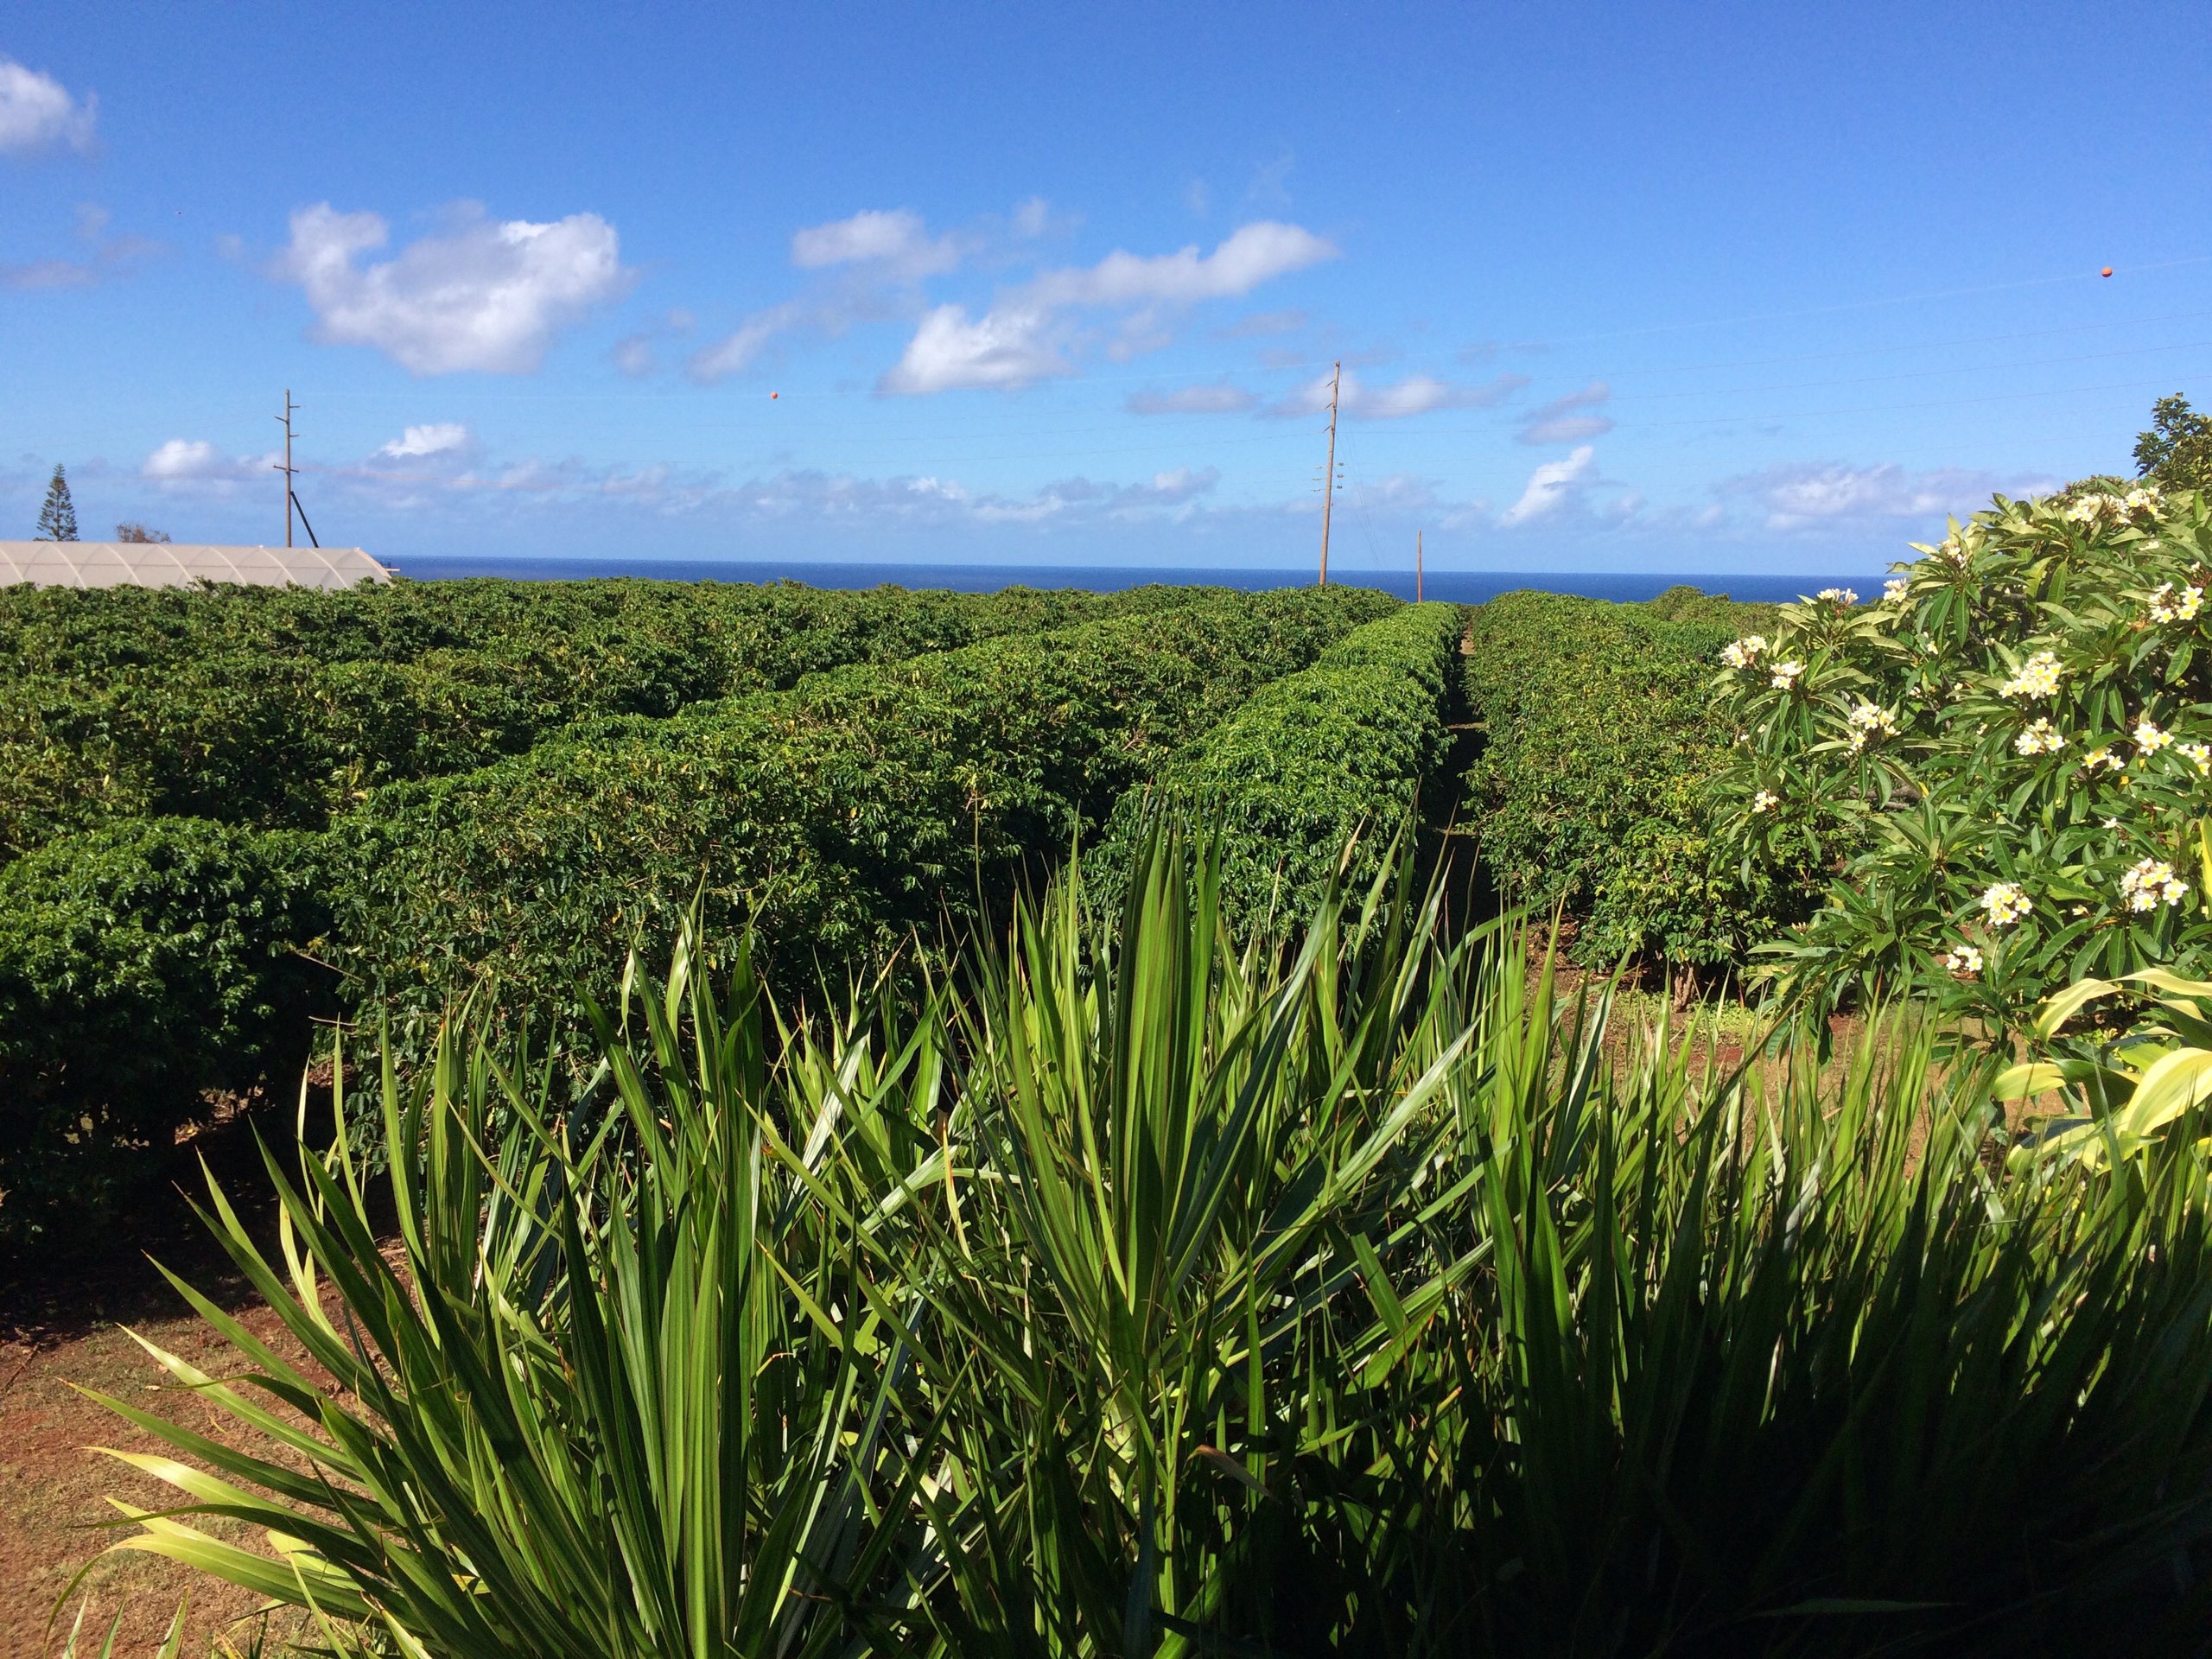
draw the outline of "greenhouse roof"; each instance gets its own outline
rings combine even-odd
[[[331,589],[346,588],[363,581],[389,582],[388,569],[359,549],[324,549],[147,543],[0,541],[0,586],[22,583],[82,588],[190,586],[201,582]]]

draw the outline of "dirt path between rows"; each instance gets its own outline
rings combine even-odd
[[[110,1496],[151,1510],[175,1503],[181,1495],[136,1470],[86,1448],[159,1452],[158,1442],[78,1391],[91,1388],[207,1431],[215,1426],[211,1410],[175,1388],[124,1327],[194,1363],[219,1366],[227,1345],[194,1315],[148,1260],[156,1255],[283,1351],[296,1351],[191,1212],[181,1183],[199,1181],[196,1158],[202,1152],[242,1211],[265,1223],[266,1210],[245,1207],[267,1187],[250,1132],[257,1120],[273,1140],[289,1137],[290,1113],[263,1110],[243,1116],[179,1151],[167,1183],[143,1199],[95,1248],[20,1263],[0,1278],[0,1659],[60,1653],[80,1604],[86,1610],[79,1654],[97,1655],[111,1620],[123,1612],[117,1656],[152,1654],[189,1586],[186,1656],[219,1653],[219,1637],[251,1652],[259,1599],[155,1557],[131,1551],[99,1560],[49,1632],[57,1599],[81,1567],[130,1530],[106,1500]],[[215,1520],[191,1523],[238,1542],[255,1542],[245,1528]]]

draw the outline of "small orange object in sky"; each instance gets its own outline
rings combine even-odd
[[[2102,267],[2101,274],[2103,277],[2109,278],[2113,273],[2112,266]]]
[[[779,392],[775,391],[772,391],[771,396],[772,400],[777,400],[779,397]],[[2107,274],[2109,275],[2108,270]]]

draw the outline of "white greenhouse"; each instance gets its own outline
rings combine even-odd
[[[360,549],[237,546],[156,543],[60,542],[0,540],[0,588],[13,584],[83,588],[190,586],[207,582],[335,589],[351,587],[363,581],[389,582],[390,570]]]

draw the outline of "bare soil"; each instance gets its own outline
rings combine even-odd
[[[194,1215],[186,1194],[205,1198],[200,1156],[258,1230],[273,1230],[253,1128],[280,1146],[293,1140],[293,1111],[264,1106],[224,1113],[222,1122],[177,1147],[166,1180],[92,1249],[0,1266],[0,1659],[61,1653],[80,1605],[86,1610],[78,1651],[95,1655],[118,1611],[124,1617],[117,1655],[152,1654],[189,1586],[185,1655],[254,1650],[258,1599],[141,1552],[100,1555],[108,1544],[133,1531],[106,1500],[111,1497],[150,1510],[173,1506],[181,1495],[91,1447],[157,1452],[158,1443],[79,1391],[94,1389],[210,1433],[217,1427],[210,1409],[175,1388],[128,1332],[188,1358],[216,1363],[226,1349],[152,1266],[158,1258],[281,1350],[298,1353]],[[246,1529],[219,1520],[190,1522],[236,1541],[253,1543]],[[86,1564],[92,1564],[57,1618],[57,1601]],[[288,1614],[270,1620],[270,1636],[296,1628]]]

